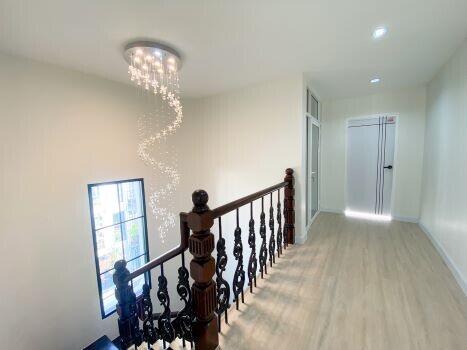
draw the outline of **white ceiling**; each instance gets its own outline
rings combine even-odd
[[[123,45],[134,38],[153,39],[171,44],[183,55],[182,90],[186,96],[205,96],[301,72],[308,73],[322,98],[360,95],[382,90],[418,85],[429,81],[467,35],[467,0],[260,0],[138,0],[76,0],[72,1],[34,0],[0,0],[0,51],[56,64],[118,81],[127,82],[127,70],[122,54]],[[385,39],[375,42],[371,37],[372,30],[379,25],[386,25],[389,31]],[[382,77],[382,83],[371,87],[368,80],[375,75]]]

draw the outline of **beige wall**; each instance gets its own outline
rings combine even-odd
[[[197,125],[191,129],[194,135],[191,142],[199,146],[201,154],[191,172],[197,179],[197,187],[205,189],[210,196],[209,205],[213,208],[282,181],[284,177],[284,170],[288,167],[294,168],[297,177],[296,208],[300,208],[301,168],[301,130],[301,109],[303,80],[301,76],[290,78],[258,85],[212,97],[188,101],[185,105],[185,113],[189,118],[196,119]],[[235,227],[235,212],[223,217],[223,228],[228,253],[233,250],[233,234]],[[243,207],[240,211],[240,218],[243,231],[243,246],[248,248],[247,233],[249,214],[249,207]],[[226,277],[232,281],[235,266],[235,262],[230,254]],[[297,230],[298,240],[302,240],[303,232],[300,228],[302,223],[299,209],[297,209]],[[256,224],[258,229],[260,209],[258,201],[254,208]],[[265,199],[265,210],[269,221],[270,197]],[[245,267],[250,255],[245,253],[244,258]],[[276,193],[273,199],[276,213]],[[212,231],[217,234],[217,222]],[[257,246],[259,250],[259,235],[257,235]]]
[[[467,140],[466,136],[467,124],[467,40],[452,58],[428,85],[427,96],[427,113],[426,142],[421,212],[421,226],[431,237],[450,267],[459,283],[467,295],[467,185],[466,181],[467,167]]]
[[[343,211],[345,207],[345,161],[346,139],[346,120],[350,118],[363,117],[383,113],[394,113],[398,115],[398,127],[396,133],[396,155],[393,206],[393,217],[409,220],[418,220],[419,216],[424,140],[425,116],[425,88],[421,87],[361,97],[336,100],[327,100],[322,103],[323,113],[321,128],[322,133],[321,156],[321,210]]]
[[[142,110],[135,88],[53,66],[0,54],[0,129],[1,151],[0,257],[4,272],[0,305],[0,312],[5,321],[0,329],[0,338],[5,348],[28,349],[80,349],[105,333],[112,338],[117,335],[116,315],[101,320],[96,280],[87,189],[87,184],[143,176],[146,184],[159,182],[160,178],[143,165],[136,155],[138,137],[137,120]],[[297,187],[301,178],[301,111],[303,78],[298,76],[272,82],[209,98],[186,101],[183,126],[171,140],[169,149],[176,152],[181,175],[181,184],[172,203],[175,212],[191,210],[191,192],[197,188],[205,188],[211,196],[210,203],[213,207],[281,181],[286,167],[293,167],[297,172]],[[161,242],[155,229],[155,221],[148,208],[150,254],[153,258],[179,243],[178,226],[170,232],[165,243]],[[173,261],[166,267],[171,291],[175,288],[177,261]],[[224,220],[229,252],[233,241],[233,221]],[[241,210],[246,248],[246,213]],[[228,271],[233,271],[235,262],[231,257]],[[178,297],[173,293],[172,304],[179,304]],[[21,337],[11,337],[20,330]],[[301,203],[298,190],[296,203]],[[297,227],[301,224],[298,213]],[[297,235],[304,233],[298,228]],[[158,277],[155,271],[153,281]]]
[[[0,302],[0,313],[3,319],[0,334],[3,349],[79,349],[105,333],[114,338],[117,334],[116,315],[101,321],[96,278],[87,190],[87,184],[98,182],[139,177],[144,177],[146,182],[159,180],[136,157],[137,133],[137,119],[141,106],[133,88],[76,72],[0,54],[0,151],[0,199],[0,258],[3,272]],[[190,120],[188,117],[173,142],[184,161],[179,161],[182,173],[186,172],[185,167],[190,167],[194,147],[188,135]],[[179,240],[178,227],[173,230],[164,245],[158,238],[153,217],[148,215],[151,258],[175,246]],[[189,193],[193,187],[192,178],[184,176],[174,204],[176,212],[192,208]],[[174,277],[176,267],[174,263],[166,268]],[[175,277],[169,285],[174,289]]]

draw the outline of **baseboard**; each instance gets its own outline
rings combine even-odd
[[[343,214],[345,212],[342,210],[334,209],[320,208],[320,212],[329,213],[339,214]]]
[[[418,224],[420,219],[413,217],[393,216],[392,218],[396,221],[406,222]],[[344,210],[323,208],[319,210],[322,212],[338,214],[344,214]]]
[[[412,223],[418,224],[419,222],[419,218],[411,217],[393,216],[392,218],[397,221]]]
[[[306,242],[308,237],[298,236],[296,236],[295,239],[295,244],[302,244]]]
[[[424,232],[443,259],[446,264],[453,275],[456,281],[464,293],[467,298],[467,281],[464,280],[459,270],[455,264],[438,241],[420,221],[418,224],[422,231]]]

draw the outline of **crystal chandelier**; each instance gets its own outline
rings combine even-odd
[[[128,70],[130,80],[134,83],[143,94],[153,97],[157,104],[162,104],[164,108],[154,108],[150,115],[162,120],[169,115],[169,120],[166,125],[156,130],[147,127],[143,120],[147,115],[140,117],[140,134],[144,135],[138,145],[137,154],[142,161],[156,172],[166,176],[169,180],[165,184],[150,188],[149,203],[158,223],[158,230],[163,242],[170,227],[175,227],[176,215],[166,207],[180,181],[180,176],[175,165],[169,165],[167,161],[164,161],[161,153],[154,155],[156,148],[166,141],[168,135],[172,135],[180,126],[183,116],[179,93],[179,71],[181,67],[180,55],[174,49],[156,42],[132,42],[126,46],[124,53],[125,58],[129,65]]]

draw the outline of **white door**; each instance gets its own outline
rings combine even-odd
[[[320,129],[317,121],[310,117],[306,117],[307,127],[307,167],[306,190],[307,195],[306,202],[306,222],[307,226],[310,224],[317,213],[319,209],[319,137]]]
[[[347,126],[347,177],[346,210],[357,213],[383,215],[387,216],[391,215],[391,197],[393,178],[393,167],[395,140],[395,117],[386,117],[381,117],[353,120],[348,121]]]

